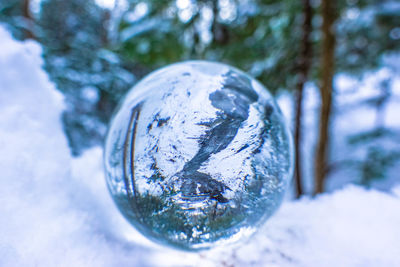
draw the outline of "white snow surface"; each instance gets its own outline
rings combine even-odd
[[[0,174],[0,266],[400,266],[400,186],[387,193],[350,186],[330,194],[325,194],[313,199],[308,198],[284,203],[279,211],[254,235],[247,240],[228,246],[198,253],[185,253],[152,244],[134,230],[122,217],[112,202],[106,187],[102,166],[102,150],[98,148],[91,149],[79,158],[71,158],[60,120],[64,100],[42,69],[41,50],[37,43],[30,41],[22,43],[15,40],[0,26]]]

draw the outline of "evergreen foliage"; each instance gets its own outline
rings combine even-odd
[[[302,1],[282,0],[162,0],[126,0],[126,4],[112,10],[108,10],[98,6],[94,0],[40,0],[40,10],[28,10],[33,4],[28,0],[1,0],[0,5],[0,21],[6,24],[17,39],[33,38],[42,43],[46,71],[66,98],[66,108],[62,119],[73,155],[78,155],[85,149],[94,145],[102,144],[112,112],[123,95],[139,79],[152,70],[177,61],[192,59],[202,59],[225,62],[244,70],[259,80],[274,93],[280,90],[295,91],[301,78],[302,26],[304,17]],[[335,23],[332,30],[336,41],[334,73],[347,73],[360,77],[367,71],[377,69],[382,66],[382,57],[400,49],[400,4],[393,0],[335,0]],[[366,146],[368,151],[364,158],[342,166],[359,169],[363,184],[368,184],[376,178],[383,177],[389,167],[398,164],[399,151],[374,144],[383,138],[394,140],[394,130],[386,128],[383,118],[385,103],[392,98],[390,81],[379,89],[381,94],[363,104],[376,108],[378,114],[375,129],[350,137],[349,146]],[[313,17],[310,38],[313,52],[310,56],[310,72],[306,80],[319,86],[319,80],[323,72],[320,62],[322,55],[321,10],[320,1],[311,1]]]
[[[107,33],[104,20],[107,16],[107,11],[101,9],[91,0],[86,1],[74,0],[68,1],[56,0],[42,2],[39,24],[41,30],[40,39],[44,48],[45,68],[57,86],[59,90],[63,92],[66,98],[67,108],[63,115],[63,121],[70,145],[74,154],[80,154],[83,149],[97,144],[101,144],[106,132],[106,126],[116,105],[121,97],[135,81],[135,76],[129,69],[129,65],[124,63],[123,59],[108,48]]]

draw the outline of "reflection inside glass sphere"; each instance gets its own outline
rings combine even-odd
[[[279,108],[268,91],[258,82],[242,72],[227,65],[202,61],[189,61],[168,66],[152,73],[142,80],[128,93],[111,122],[105,149],[105,167],[108,187],[118,207],[131,224],[146,236],[153,240],[179,248],[191,250],[207,248],[215,244],[229,241],[240,235],[249,235],[274,212],[281,202],[292,171],[292,140]]]

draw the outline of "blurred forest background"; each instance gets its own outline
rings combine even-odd
[[[393,0],[170,0],[0,0],[0,20],[18,40],[33,39],[42,44],[44,67],[57,88],[65,95],[66,107],[62,118],[65,132],[73,155],[78,156],[88,148],[102,144],[112,112],[125,93],[141,78],[153,70],[174,62],[192,59],[201,59],[224,62],[242,69],[262,82],[269,90],[288,103],[296,151],[296,163],[293,190],[295,196],[318,193],[336,188],[350,182],[387,189],[399,180],[400,160],[400,1]]]

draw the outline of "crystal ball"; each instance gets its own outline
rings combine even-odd
[[[292,175],[293,156],[291,135],[280,110],[270,93],[258,81],[239,70],[225,64],[203,61],[188,61],[167,66],[151,73],[133,87],[122,101],[111,122],[106,140],[104,159],[107,184],[110,192],[119,210],[134,227],[145,236],[154,241],[186,250],[196,250],[209,248],[217,244],[233,241],[252,234],[279,206]]]

